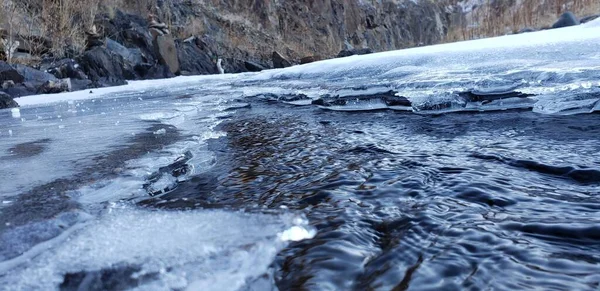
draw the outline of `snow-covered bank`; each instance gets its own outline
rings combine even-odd
[[[74,101],[101,98],[108,96],[112,98],[123,96],[129,96],[125,93],[132,92],[138,94],[146,92],[151,92],[158,89],[181,89],[188,85],[192,84],[196,87],[199,82],[221,82],[225,83],[229,81],[237,79],[245,74],[226,74],[222,75],[183,76],[167,79],[148,80],[136,81],[129,81],[127,85],[111,87],[98,88],[94,89],[70,92],[54,94],[47,94],[26,96],[15,99],[20,106],[29,106],[68,101]]]
[[[540,113],[583,113],[593,111],[600,98],[596,98],[600,85],[600,19],[579,26],[469,41],[422,47],[328,60],[282,69],[270,70],[257,73],[184,77],[159,80],[137,81],[121,87],[95,89],[92,94],[86,91],[25,97],[16,100],[21,106],[25,106],[63,101],[125,96],[151,94],[158,90],[186,93],[211,88],[224,92],[230,89],[227,99],[268,93],[281,94],[304,94],[314,100],[326,95],[335,97],[345,95],[341,91],[354,90],[356,95],[370,95],[376,86],[384,91],[395,90],[398,96],[411,100],[413,110],[422,113],[436,113],[452,111],[493,110],[521,108],[533,108]],[[516,91],[532,96],[526,100],[508,100],[509,105],[504,107],[504,101],[486,107],[486,102],[466,100],[459,95],[473,90],[494,92],[499,87],[513,87]],[[561,110],[561,97],[565,94],[578,96],[566,98],[570,101],[564,104],[566,110]],[[552,109],[546,110],[548,102],[556,103]],[[361,110],[361,104],[352,104],[354,110]],[[581,94],[587,94],[582,103],[573,102],[583,98]],[[540,100],[544,100],[543,104],[534,105]],[[396,108],[393,106],[383,106],[383,108]],[[368,104],[362,110],[369,110]]]

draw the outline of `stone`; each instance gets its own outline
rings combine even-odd
[[[180,70],[182,74],[193,75],[215,74],[218,73],[215,64],[212,59],[210,55],[205,51],[200,48],[195,42],[177,42],[176,45],[177,49],[177,53],[180,65]]]
[[[273,67],[276,68],[284,68],[292,66],[290,65],[292,64],[279,53],[275,51],[272,53],[272,57]]]
[[[528,27],[520,29],[517,33],[519,34],[524,33],[534,32],[535,30],[531,28]]]
[[[592,15],[585,17],[582,18],[578,21],[582,24],[592,21],[600,17],[600,14],[596,15]]]
[[[11,80],[7,80],[3,82],[1,87],[5,90],[11,88],[15,86],[15,83]]]
[[[65,78],[67,79],[63,79],[54,81],[48,81],[43,84],[38,88],[37,93],[40,94],[52,94],[66,92],[71,91],[72,88],[70,78]]]
[[[34,90],[43,84],[49,81],[53,81],[54,82],[58,80],[55,76],[49,73],[45,72],[35,69],[22,65],[17,64],[13,67],[24,77],[24,82],[30,89]]]
[[[143,58],[140,48],[128,48],[113,40],[107,37],[106,42],[106,48],[110,51],[117,54],[121,55],[125,59],[135,66],[135,65],[143,63]]]
[[[16,84],[13,86],[3,90],[4,92],[5,93],[14,98],[32,95],[36,95],[36,91],[35,88],[29,87],[25,85],[27,84],[22,83],[20,84]]]
[[[151,28],[149,29],[151,36],[152,34],[152,38],[155,39],[159,36],[165,35],[164,34],[161,30],[153,28]]]
[[[9,95],[5,93],[0,91],[0,109],[10,108],[19,107],[18,103],[14,101],[12,97]]]
[[[301,58],[300,63],[301,64],[306,64],[322,60],[322,58],[318,56],[309,56]]]
[[[374,52],[369,48],[362,48],[360,49],[349,49],[343,50],[338,53],[337,58],[346,57],[354,55],[361,55],[370,54]]]
[[[85,52],[77,61],[93,83],[93,86],[100,87],[123,85],[127,83],[126,80],[132,80],[139,79],[138,75],[135,71],[133,66],[128,62],[124,60],[122,56],[114,53],[103,47],[96,47]]]
[[[173,37],[170,35],[159,35],[155,40],[155,45],[159,58],[160,62],[168,67],[171,73],[175,74],[179,72],[179,61],[177,53],[177,49]]]
[[[94,24],[91,29],[85,31],[86,37],[86,49],[90,49],[94,47],[103,46],[105,43],[105,39],[97,30],[96,26]]]
[[[247,70],[251,72],[257,72],[268,69],[263,65],[255,62],[249,61],[244,61],[244,65]]]
[[[572,12],[568,11],[564,13],[559,17],[559,18],[552,26],[553,29],[566,27],[578,25],[581,23],[579,21]]]
[[[87,75],[83,71],[80,66],[76,61],[72,59],[67,58],[56,61],[47,62],[43,62],[40,68],[43,71],[45,71],[53,75],[59,79],[70,78],[74,80],[84,80],[88,79]]]
[[[7,63],[3,61],[0,61],[0,82],[3,82],[9,80],[13,81],[15,84],[20,83],[21,83],[25,80],[24,76],[19,73],[14,67]]]

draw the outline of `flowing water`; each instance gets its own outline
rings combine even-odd
[[[490,290],[598,290],[600,286],[600,46],[596,26],[561,31],[573,39],[556,43],[533,43],[489,52],[500,41],[474,41],[472,49],[461,49],[461,44],[342,59],[255,74],[184,78],[144,82],[126,88],[69,93],[54,103],[49,95],[20,99],[21,110],[0,110],[0,290]],[[507,40],[529,39],[519,35]]]

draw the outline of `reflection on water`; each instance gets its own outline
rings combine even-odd
[[[328,112],[307,108],[289,110],[282,105],[253,104],[253,108],[241,111],[221,127],[228,135],[213,143],[212,147],[218,154],[217,165],[211,173],[203,174],[151,204],[162,207],[185,208],[202,206],[231,207],[291,208],[304,211],[318,231],[316,238],[296,243],[280,253],[276,262],[278,269],[276,283],[281,290],[298,289],[323,290],[456,290],[503,289],[585,290],[598,289],[600,282],[600,203],[599,191],[600,147],[598,143],[600,115],[570,117],[542,116],[527,112],[510,112],[479,114],[459,114],[434,117],[395,112],[343,113]]]

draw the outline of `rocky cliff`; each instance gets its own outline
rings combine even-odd
[[[221,54],[239,58],[253,58],[265,61],[271,58],[271,51],[277,51],[293,61],[299,61],[302,57],[317,56],[326,58],[335,56],[342,49],[368,47],[376,51],[383,51],[419,45],[438,43],[444,38],[450,24],[450,15],[447,1],[419,0],[385,0],[381,1],[361,0],[313,0],[307,1],[273,0],[235,0],[175,1],[159,1],[159,7],[172,15],[171,22],[182,36],[198,35],[210,38],[217,43]]]
[[[209,0],[3,0],[0,7],[0,90],[13,97],[124,84],[126,80],[164,78],[180,75],[213,74],[221,72],[234,73],[284,67],[333,57],[367,53],[510,33],[530,31],[551,24],[562,11],[575,10],[578,17],[592,15],[578,20],[573,14],[564,16],[570,26],[589,20],[600,7],[596,0],[569,1],[563,0],[488,0]],[[14,63],[30,65],[41,71],[36,72]]]

